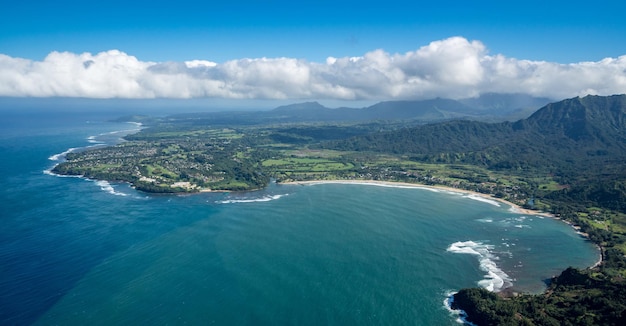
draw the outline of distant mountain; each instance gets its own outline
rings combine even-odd
[[[553,101],[552,99],[535,97],[525,94],[511,94],[487,93],[475,98],[460,99],[460,102],[481,112],[486,115],[507,117],[507,121],[513,121],[528,117],[538,109]]]
[[[542,106],[551,101],[545,98],[536,98],[528,95],[518,94],[487,94],[473,99],[455,100],[439,98],[426,100],[402,101],[384,101],[362,109],[348,108],[330,109],[316,102],[310,102],[300,103],[278,107],[264,115],[283,121],[322,121],[326,122],[333,121],[351,121],[355,122],[377,120],[410,120],[418,122],[431,122],[455,119],[464,119],[494,121],[501,121],[508,120],[512,117],[526,117]]]
[[[306,111],[324,110],[329,109],[322,105],[317,102],[305,102],[303,103],[299,103],[287,105],[277,107],[272,111],[277,112],[290,112],[308,110]]]
[[[295,121],[348,121],[393,120],[405,119],[429,121],[439,121],[460,116],[466,116],[472,113],[470,108],[466,107],[462,104],[453,100],[435,99],[434,100],[418,101],[393,101],[381,102],[371,106],[359,109],[351,108],[343,108],[331,109],[323,106],[316,102],[301,103],[284,106],[279,107],[271,111],[269,115],[276,117],[289,118]]]
[[[472,108],[454,100],[437,98],[437,99],[414,101],[390,101],[382,102],[363,109],[362,115],[364,118],[393,120],[398,119],[417,119],[427,121],[434,121],[462,117],[470,117],[475,115],[476,111]]]
[[[229,111],[196,113],[171,115],[168,119],[185,120],[190,124],[203,125],[228,124],[245,124],[254,125],[272,123],[296,123],[309,122],[342,123],[348,122],[355,123],[374,121],[392,121],[404,124],[422,124],[457,119],[497,122],[502,121],[514,121],[521,117],[526,117],[548,102],[548,100],[519,94],[489,94],[474,99],[456,100],[439,98],[426,100],[402,101],[386,101],[362,108],[328,108],[317,102],[305,102],[281,106],[268,111]]]
[[[259,112],[264,118],[279,122],[307,122],[318,121],[322,122],[360,120],[358,117],[358,113],[359,109],[346,108],[336,109],[330,109],[316,102],[305,102],[288,105],[278,107],[268,112]]]

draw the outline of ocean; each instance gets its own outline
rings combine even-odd
[[[0,120],[0,220],[0,324],[82,325],[143,324],[302,325],[456,325],[459,317],[445,307],[444,300],[460,288],[481,286],[495,291],[511,286],[517,291],[542,292],[546,280],[569,266],[585,268],[600,259],[598,249],[563,222],[539,216],[518,214],[505,204],[465,194],[420,187],[387,186],[378,184],[270,184],[266,189],[252,192],[208,193],[189,195],[153,195],[135,191],[129,185],[54,175],[48,172],[69,151],[118,143],[123,135],[140,130],[136,124],[107,122],[118,115],[102,112],[88,114],[68,113],[16,113],[5,109]]]

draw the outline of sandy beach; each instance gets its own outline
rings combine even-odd
[[[445,186],[435,185],[425,185],[412,183],[374,180],[314,180],[310,181],[300,181],[284,182],[280,184],[340,184],[373,184],[394,187],[404,187],[421,188],[437,190],[457,193],[479,197],[491,201],[495,201],[511,207],[516,212],[522,214],[543,216],[546,217],[557,218],[552,214],[535,210],[526,209],[516,204],[500,198],[497,198],[489,194]]]
[[[438,185],[425,185],[412,183],[374,180],[313,180],[311,181],[300,181],[284,182],[280,184],[301,184],[299,185],[313,184],[370,184],[394,187],[406,187],[430,189],[440,191],[444,191],[479,197],[491,201],[495,201],[510,206],[513,211],[520,214],[547,217],[559,220],[569,225],[577,231],[582,236],[589,238],[586,234],[582,233],[579,229],[570,222],[564,220],[550,213],[536,210],[525,209],[518,205],[500,198],[497,198],[489,194],[486,194],[473,191]],[[598,245],[597,245],[600,255],[599,260],[588,268],[594,268],[600,265],[603,261],[602,248]]]
[[[586,234],[582,233],[579,229],[571,223],[556,216],[550,213],[536,210],[526,209],[516,204],[500,198],[495,197],[491,195],[469,190],[462,189],[438,185],[426,185],[413,183],[375,180],[311,180],[309,181],[299,181],[279,182],[279,184],[290,185],[288,184],[297,185],[332,184],[355,184],[372,185],[392,187],[396,187],[419,188],[433,191],[452,192],[481,199],[486,202],[493,203],[497,202],[510,207],[513,212],[524,215],[539,216],[551,218],[561,221],[569,225],[573,228],[582,236],[589,238]],[[588,268],[593,268],[599,266],[603,261],[602,248],[597,246],[600,253],[599,261]],[[219,192],[230,192],[222,190],[214,190],[205,188],[199,190],[200,193]]]

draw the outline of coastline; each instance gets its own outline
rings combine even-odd
[[[570,222],[565,220],[550,213],[536,210],[527,209],[501,198],[498,198],[491,195],[474,191],[439,185],[426,185],[414,183],[376,180],[311,180],[309,181],[298,181],[280,182],[279,184],[309,185],[316,184],[355,184],[372,185],[394,187],[403,187],[420,188],[428,190],[443,191],[452,192],[471,196],[475,196],[486,200],[493,201],[509,206],[513,212],[524,215],[531,215],[551,218],[563,222],[571,227],[581,236],[590,241],[589,235],[579,231],[581,230]],[[587,269],[592,269],[601,265],[604,259],[603,248],[599,244],[594,243],[598,249],[600,256],[597,262]]]
[[[436,185],[425,185],[412,183],[374,180],[320,180],[318,181],[296,181],[284,182],[280,184],[308,185],[321,184],[358,184],[397,187],[418,188],[437,191],[452,192],[460,194],[479,197],[486,200],[493,201],[509,206],[513,212],[521,214],[548,217],[566,223],[575,230],[578,234],[587,239],[590,240],[588,235],[582,232],[574,225],[570,222],[547,212],[525,209],[516,204],[494,196],[474,191]],[[467,312],[457,307],[453,309],[453,302],[457,291],[446,294],[443,304],[452,316],[456,317],[456,321],[461,324],[468,325],[477,325],[467,320],[468,316]],[[496,292],[501,298],[511,298],[520,294],[512,287],[508,287]],[[597,262],[591,266],[586,269],[592,269],[596,268],[602,264],[604,260],[603,247],[596,243],[595,244],[599,252],[599,258]]]
[[[554,215],[546,212],[522,208],[521,206],[503,199],[495,197],[491,195],[474,191],[439,185],[426,185],[413,183],[389,181],[371,180],[313,180],[309,181],[296,181],[282,182],[279,184],[298,184],[302,185],[309,184],[370,184],[393,187],[394,186],[417,188],[445,191],[474,196],[492,201],[496,201],[500,203],[511,207],[514,212],[522,214],[532,215],[561,219]]]

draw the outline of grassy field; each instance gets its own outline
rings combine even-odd
[[[231,139],[240,139],[244,135],[233,129],[227,128],[212,129],[210,128],[208,129],[180,130],[164,131],[153,131],[142,133],[142,137],[150,139],[174,139],[195,138],[206,138]]]
[[[270,168],[275,171],[282,172],[288,171],[291,172],[332,172],[349,170],[354,168],[354,165],[350,163],[344,163],[336,161],[320,158],[296,157],[287,157],[279,159],[269,159],[262,162],[262,166]]]

